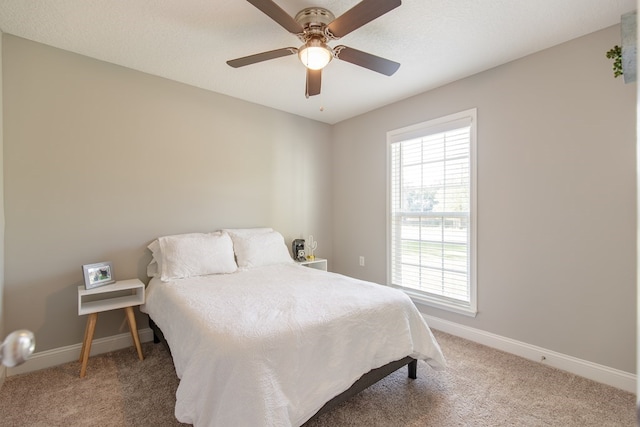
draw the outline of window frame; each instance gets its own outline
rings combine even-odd
[[[387,216],[386,220],[387,230],[387,284],[402,290],[416,302],[429,306],[473,317],[477,316],[477,108],[470,109],[387,132]],[[392,248],[392,187],[392,144],[429,135],[456,128],[456,123],[460,122],[460,127],[464,121],[470,122],[470,152],[469,156],[470,168],[470,178],[469,249],[468,271],[469,283],[469,303],[401,286],[392,282],[392,259],[393,255]]]

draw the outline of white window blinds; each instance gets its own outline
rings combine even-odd
[[[427,303],[475,314],[475,196],[474,192],[475,150],[475,109],[389,133],[389,203],[390,279],[392,284],[402,287],[411,295]]]

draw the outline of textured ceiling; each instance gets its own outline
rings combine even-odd
[[[328,123],[335,123],[552,46],[619,23],[621,15],[637,8],[635,0],[404,0],[402,5],[330,45],[342,44],[402,63],[398,73],[388,77],[342,61],[333,61],[324,69],[321,95],[306,99],[304,95],[305,69],[294,55],[235,69],[228,66],[226,60],[261,52],[301,44],[297,39],[245,0],[1,0],[0,5],[0,31],[73,52]],[[276,0],[277,4],[292,16],[305,7],[316,6],[327,8],[338,16],[356,5],[359,0]]]

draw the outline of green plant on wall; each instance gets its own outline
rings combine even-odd
[[[620,46],[616,45],[606,53],[606,57],[614,60],[613,65],[614,77],[616,78],[623,75],[622,60],[622,50]]]

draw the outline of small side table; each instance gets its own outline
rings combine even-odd
[[[78,286],[78,315],[88,315],[83,344],[80,356],[81,365],[80,378],[85,377],[87,364],[97,320],[98,313],[116,309],[124,308],[125,310],[131,334],[140,360],[144,359],[138,334],[133,307],[145,303],[145,285],[138,279],[116,281],[112,284],[86,290],[84,286]]]
[[[316,258],[312,260],[301,261],[297,263],[301,264],[299,265],[305,266],[311,268],[327,271],[327,260],[322,258]]]

